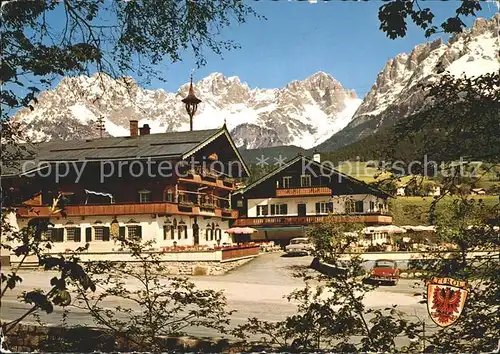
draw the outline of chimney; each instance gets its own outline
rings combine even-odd
[[[313,161],[318,162],[316,163],[321,163],[321,156],[319,152],[315,148],[313,155]]]
[[[138,120],[130,120],[130,136],[138,136],[139,134],[138,124]]]
[[[148,124],[144,124],[139,130],[140,130],[140,133],[141,137],[143,135],[149,135],[150,133],[150,128]]]

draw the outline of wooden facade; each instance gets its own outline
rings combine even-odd
[[[261,217],[241,218],[235,221],[234,225],[241,227],[261,227],[284,226],[304,226],[324,222],[326,221],[342,223],[364,223],[370,225],[377,225],[392,224],[392,217],[387,215],[380,215],[374,214],[372,215],[339,215],[301,216],[288,216],[266,217]]]
[[[47,159],[49,168],[41,174],[37,173],[10,175],[2,180],[2,186],[9,191],[19,192],[19,203],[12,203],[16,210],[17,224],[21,227],[38,218],[50,219],[53,225],[51,235],[56,235],[53,240],[59,249],[75,245],[80,242],[89,242],[93,250],[106,251],[113,249],[112,238],[102,233],[116,229],[123,230],[128,237],[140,236],[143,240],[150,240],[162,247],[198,245],[212,247],[225,243],[231,243],[231,237],[224,232],[237,217],[239,212],[231,207],[230,194],[235,191],[235,178],[248,177],[248,170],[241,158],[225,127],[215,130],[143,135],[126,138],[108,138],[86,141],[48,142],[40,145],[37,160]],[[58,164],[66,164],[71,168],[58,176]],[[58,199],[57,213],[51,213],[51,206]],[[75,231],[86,237],[74,237]]]
[[[332,190],[327,186],[318,186],[316,187],[307,187],[285,188],[276,188],[276,197],[289,197],[310,196],[319,196],[324,195],[328,196],[332,195]]]
[[[232,199],[233,205],[237,206],[239,213],[239,217],[234,224],[235,226],[261,228],[268,230],[275,228],[306,226],[317,223],[324,222],[327,218],[334,222],[363,223],[367,225],[380,225],[391,224],[392,220],[387,207],[387,194],[362,182],[319,163],[302,156],[297,156],[284,166],[272,172],[250,185],[234,193]]]

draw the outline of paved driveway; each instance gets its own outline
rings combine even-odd
[[[271,253],[262,255],[241,267],[221,276],[194,276],[190,278],[198,287],[225,291],[228,301],[229,308],[236,310],[232,317],[232,326],[242,324],[250,317],[257,317],[263,320],[278,321],[295,312],[296,304],[290,303],[283,297],[292,291],[303,286],[302,280],[293,276],[295,270],[306,267],[310,264],[312,257],[282,257],[282,253]],[[413,281],[404,279],[396,286],[381,286],[367,296],[364,303],[369,307],[383,308],[394,304],[399,305],[402,310],[410,314],[416,314],[421,318],[427,318],[426,306],[418,303],[419,297],[413,296],[417,290],[412,287]],[[16,297],[21,291],[36,288],[48,289],[51,275],[41,271],[27,271],[22,274],[24,280],[15,292],[9,292],[2,302],[1,313],[2,320],[14,319],[22,314],[28,306],[19,302]],[[86,312],[75,308],[69,308],[70,314],[67,321],[71,324],[92,325],[92,320]],[[60,323],[62,311],[57,307],[53,314],[40,316],[42,320],[49,324],[56,324]],[[191,329],[189,334],[202,336],[215,334],[205,330]],[[108,300],[105,307],[113,307],[117,303]],[[135,286],[131,281],[130,286]],[[31,317],[28,321],[35,320]]]

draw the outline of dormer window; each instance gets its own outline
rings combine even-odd
[[[285,188],[290,188],[291,184],[292,177],[290,176],[284,176],[283,179],[283,183],[282,187]]]
[[[311,175],[301,175],[301,187],[310,187],[311,185]]]
[[[138,192],[139,194],[139,202],[142,203],[146,203],[151,202],[151,192],[148,190],[142,190]]]
[[[164,194],[164,201],[169,202],[173,202],[174,200],[174,194],[173,190],[169,189],[167,189]]]

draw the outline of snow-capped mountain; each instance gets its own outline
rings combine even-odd
[[[387,62],[384,68],[379,74],[369,93],[364,97],[363,102],[359,107],[350,123],[342,130],[323,143],[319,149],[329,151],[353,142],[378,131],[381,127],[394,124],[398,120],[418,111],[424,107],[424,95],[419,85],[436,81],[441,75],[448,73],[458,77],[464,74],[469,77],[500,71],[500,32],[500,13],[489,20],[478,18],[472,28],[454,36],[446,43],[439,39],[416,46],[410,53],[400,54]]]
[[[237,145],[247,148],[254,148],[283,145],[297,145],[308,149],[322,142],[347,125],[361,102],[354,91],[344,89],[332,76],[319,72],[301,81],[294,81],[280,89],[251,89],[237,77],[226,77],[220,73],[214,73],[194,84],[196,94],[202,101],[194,118],[194,130],[222,127],[225,121]],[[189,118],[181,101],[187,94],[190,85],[186,84],[173,94],[160,89],[150,90],[142,88],[131,78],[114,79],[104,74],[90,76],[66,77],[55,88],[41,93],[33,111],[26,109],[19,111],[13,118],[25,124],[28,135],[36,141],[58,138],[67,139],[80,139],[98,136],[97,118],[104,117],[105,135],[121,136],[129,134],[129,120],[138,119],[140,125],[149,124],[153,133],[184,130],[189,130]]]

